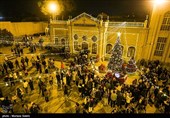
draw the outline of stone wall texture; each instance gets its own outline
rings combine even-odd
[[[6,29],[11,32],[14,36],[30,35],[37,33],[40,33],[45,32],[45,28],[49,25],[48,24],[47,22],[10,22],[6,21],[4,22],[0,22],[0,29]]]

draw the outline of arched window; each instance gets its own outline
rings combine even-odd
[[[159,30],[163,30],[170,31],[170,10],[168,13],[167,11],[164,15],[163,21],[162,22],[161,29]]]
[[[78,41],[74,41],[74,50],[79,51],[79,48]]]
[[[88,49],[88,44],[85,42],[83,42],[82,45],[82,49]]]
[[[97,45],[98,44],[94,43],[92,45],[92,54],[97,54]]]
[[[158,37],[157,44],[155,49],[154,56],[162,56],[164,52],[164,47],[165,49],[166,43],[168,38],[166,37]]]
[[[135,47],[129,47],[128,50],[127,57],[134,57],[135,53]]]
[[[107,44],[106,48],[106,52],[107,54],[111,54],[112,46],[111,44]]]
[[[61,39],[61,45],[64,46],[65,46],[65,39]]]
[[[59,45],[59,41],[58,37],[55,37],[55,45],[59,46],[57,45]]]

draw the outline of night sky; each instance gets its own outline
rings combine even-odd
[[[109,15],[110,16],[122,16],[135,14],[136,17],[146,18],[144,17],[149,13],[150,13],[152,6],[150,0],[61,0],[64,7],[64,9],[62,13],[60,15],[67,19],[69,15],[73,16],[73,17],[82,13],[83,12],[85,12],[92,15],[92,16],[97,17],[97,15],[103,12]],[[38,6],[38,1],[43,1],[41,0],[0,0],[0,17],[6,17],[6,19],[21,19],[31,17],[35,18],[36,17],[43,18],[48,17],[41,12],[39,7]]]

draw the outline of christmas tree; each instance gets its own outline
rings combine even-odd
[[[136,64],[136,63],[133,57],[128,61],[128,63],[126,69],[127,73],[132,73],[136,72],[137,67]]]
[[[110,60],[108,64],[108,69],[113,71],[120,72],[122,69],[122,61],[123,63],[122,56],[122,48],[120,44],[120,39],[118,36],[118,39],[117,39],[113,49],[112,50],[112,54]]]

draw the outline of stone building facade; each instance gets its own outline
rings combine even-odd
[[[109,21],[109,18],[105,21],[96,18],[86,13],[83,13],[74,18],[70,19],[66,21],[60,20],[50,22],[50,37],[53,41],[56,47],[64,47],[70,50],[71,53],[76,53],[82,49],[86,49],[90,50],[90,55],[94,56],[98,55],[101,61],[110,58],[111,50],[113,47],[118,36],[119,31],[121,33],[120,37],[123,50],[123,60],[129,60],[133,55],[136,60],[144,59],[151,60],[159,60],[163,62],[170,62],[170,6],[169,2],[162,8],[161,7],[157,8],[155,4],[149,23],[147,18],[144,22],[115,22]]]

